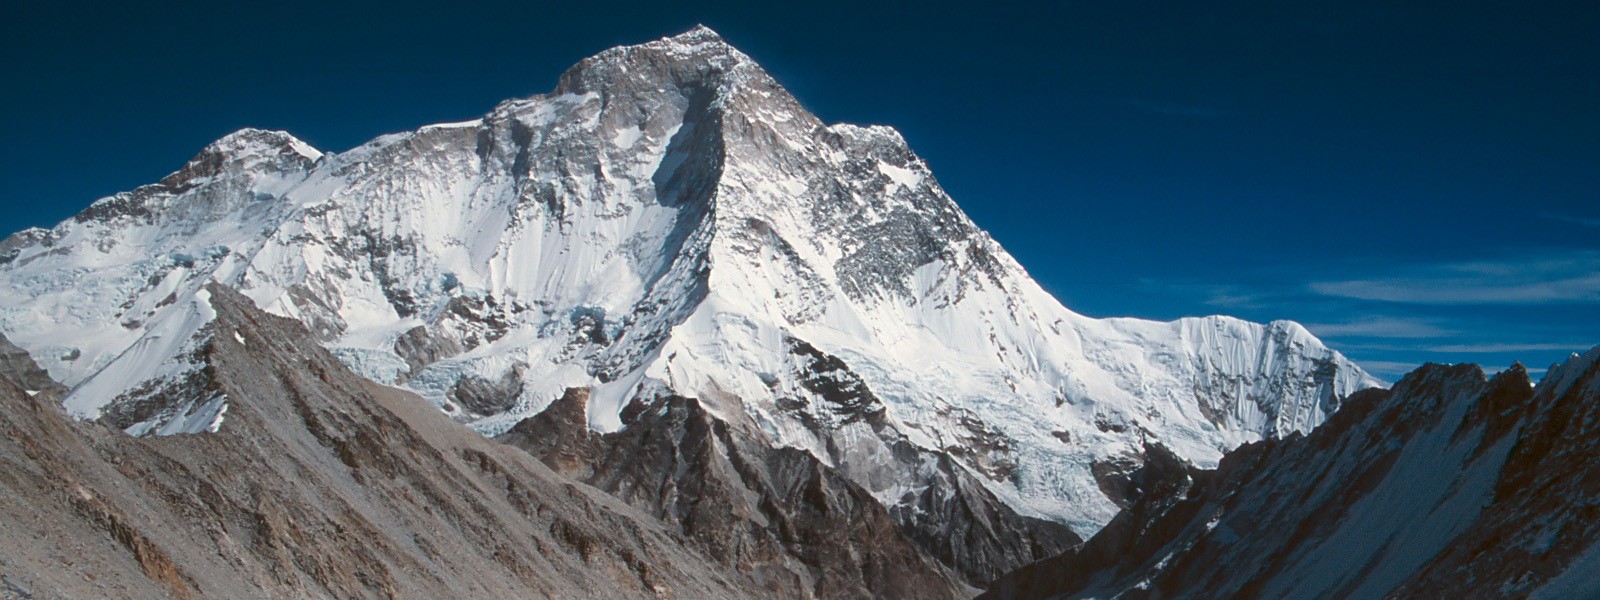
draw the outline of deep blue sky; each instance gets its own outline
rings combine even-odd
[[[651,40],[705,22],[760,62],[823,120],[895,125],[927,161],[956,200],[1068,306],[1090,315],[1162,318],[1223,312],[1257,320],[1295,318],[1386,378],[1424,360],[1504,365],[1517,358],[1538,369],[1600,339],[1600,3],[1076,1],[980,7],[976,5],[730,2],[722,6],[661,2],[166,3],[159,7],[11,2],[0,26],[0,161],[0,232],[51,225],[105,195],[159,179],[214,138],[244,126],[285,129],[326,151],[341,151],[382,133],[481,115],[501,99],[546,92],[568,65],[610,46]]]

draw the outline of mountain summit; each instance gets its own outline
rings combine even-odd
[[[960,210],[898,133],[891,128],[821,123],[752,60],[702,26],[675,37],[605,51],[567,70],[551,93],[503,102],[479,119],[384,136],[345,152],[325,155],[285,133],[247,130],[224,137],[163,181],[106,198],[51,230],[28,230],[0,243],[0,330],[73,391],[63,401],[70,412],[137,433],[199,432],[226,426],[226,399],[183,395],[198,368],[193,336],[215,317],[204,290],[211,281],[236,289],[267,311],[300,320],[344,363],[376,382],[407,387],[486,435],[503,434],[577,387],[588,391],[584,417],[598,433],[623,430],[627,409],[685,396],[714,419],[747,421],[776,446],[802,449],[868,491],[902,522],[933,540],[960,508],[951,486],[998,501],[1006,510],[1092,534],[1139,493],[1132,477],[1153,442],[1205,467],[1238,444],[1312,429],[1355,390],[1382,384],[1295,324],[1208,317],[1167,322],[1089,318],[1065,309]],[[970,574],[1006,568],[974,558]]]

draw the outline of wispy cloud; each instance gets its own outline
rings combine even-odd
[[[1376,267],[1355,262],[1329,268],[1347,275],[1364,266],[1367,276],[1342,278],[1271,270],[1240,271],[1227,283],[1148,279],[1140,281],[1149,291],[1257,321],[1286,318],[1301,321],[1312,333],[1353,358],[1377,376],[1393,380],[1425,361],[1505,364],[1513,360],[1541,364],[1600,343],[1594,331],[1600,309],[1600,250],[1529,250],[1493,259],[1427,262]]]
[[[1509,304],[1600,303],[1600,251],[1568,251],[1557,257],[1535,257],[1506,260],[1445,263],[1408,267],[1391,276],[1350,280],[1313,282],[1306,287],[1314,293],[1327,296],[1398,303],[1443,305],[1450,304]]]
[[[1222,308],[1257,308],[1261,306],[1261,299],[1257,296],[1248,293],[1236,292],[1219,292],[1212,294],[1203,301],[1205,305]]]
[[[1555,344],[1549,343],[1503,344],[1485,343],[1483,344],[1450,344],[1426,346],[1422,349],[1433,352],[1448,353],[1504,353],[1527,352],[1560,351],[1580,351],[1593,345],[1579,344]]]
[[[1511,365],[1506,365],[1504,366],[1480,366],[1486,373],[1493,374],[1501,372],[1509,369]],[[1539,375],[1545,373],[1549,369],[1543,368],[1534,368],[1524,365],[1524,370],[1531,375]]]
[[[1542,211],[1536,214],[1541,218],[1580,226],[1600,228],[1600,218],[1592,218],[1560,213]]]
[[[1196,288],[1202,298],[1202,302],[1209,306],[1227,309],[1255,309],[1267,306],[1273,294],[1263,289],[1236,285],[1204,285]]]
[[[1563,302],[1600,302],[1600,273],[1589,276],[1549,281],[1514,284],[1499,284],[1493,281],[1422,279],[1360,280],[1312,283],[1310,289],[1318,294],[1366,300],[1419,304],[1533,304]]]
[[[1373,374],[1394,381],[1421,366],[1421,362],[1401,361],[1369,360],[1361,360],[1356,362],[1364,369]],[[1510,366],[1499,366],[1479,365],[1486,374],[1493,374],[1508,370]],[[1524,369],[1531,375],[1539,375],[1545,373],[1548,369],[1542,368],[1532,368],[1525,365]]]
[[[1417,368],[1422,363],[1401,361],[1366,360],[1356,361],[1361,367],[1370,373],[1392,381]]]
[[[1180,296],[1190,301],[1197,301],[1207,306],[1228,310],[1256,309],[1265,307],[1273,293],[1264,287],[1227,284],[1197,283],[1146,278],[1139,281],[1144,288],[1159,293]]]
[[[1441,328],[1427,320],[1392,317],[1369,317],[1338,323],[1306,323],[1305,327],[1319,337],[1364,337],[1387,338],[1404,338],[1411,339],[1448,337],[1456,332]]]

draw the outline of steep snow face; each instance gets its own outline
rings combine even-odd
[[[949,454],[1020,511],[1094,531],[1116,511],[1090,470],[1097,463],[1138,454],[1144,440],[1160,440],[1188,459],[1207,465],[1239,443],[1312,428],[1355,389],[1381,384],[1293,323],[1252,324],[1220,316],[1171,322],[1087,318],[1065,309],[960,210],[892,128],[822,124],[752,61],[703,27],[677,37],[607,51],[573,66],[550,94],[505,102],[481,119],[384,136],[345,153],[324,155],[284,133],[248,130],[223,138],[167,180],[101,201],[56,229],[24,231],[0,244],[0,328],[78,392],[67,404],[86,417],[144,381],[114,363],[170,359],[193,324],[193,295],[212,279],[238,288],[264,308],[305,322],[342,360],[377,381],[406,385],[485,433],[497,434],[546,406],[568,387],[591,387],[590,425],[614,431],[628,402],[668,391],[699,398],[715,414],[745,413],[783,444],[808,449],[893,505],[930,481],[894,458],[898,443]]]

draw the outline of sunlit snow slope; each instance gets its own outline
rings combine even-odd
[[[306,322],[345,362],[377,381],[406,385],[485,433],[500,433],[573,387],[593,387],[589,421],[599,431],[618,428],[620,409],[635,397],[674,392],[697,397],[719,415],[745,411],[784,444],[807,448],[893,505],[929,482],[892,457],[905,445],[949,454],[1015,508],[1093,532],[1116,512],[1091,466],[1139,456],[1144,439],[1156,439],[1203,466],[1240,443],[1316,426],[1350,391],[1380,384],[1291,321],[1259,325],[1221,316],[1160,322],[1086,318],[1062,307],[943,193],[925,164],[892,128],[822,124],[753,62],[706,28],[600,54],[572,67],[549,94],[504,102],[483,118],[381,137],[345,153],[323,154],[285,133],[245,129],[218,141],[163,181],[102,200],[53,230],[26,230],[0,244],[0,328],[74,390],[65,405],[78,416],[116,412],[121,426],[159,432],[172,415],[139,408],[140,398],[182,376],[191,335],[207,318],[200,288],[212,279],[240,289],[265,309]]]

